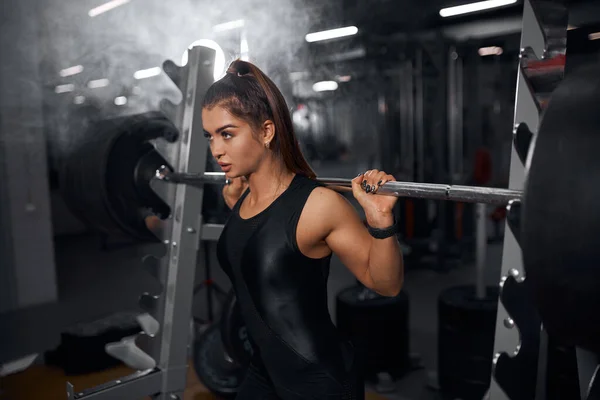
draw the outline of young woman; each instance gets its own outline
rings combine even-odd
[[[352,180],[352,193],[364,210],[368,228],[361,220],[352,205],[341,195],[315,181],[315,174],[301,153],[284,98],[273,82],[253,64],[237,60],[231,64],[225,77],[210,86],[202,105],[202,123],[212,153],[231,183],[222,190],[225,200],[232,211],[219,240],[217,249],[219,262],[231,280],[246,324],[256,350],[237,399],[359,399],[364,397],[364,386],[357,373],[352,346],[340,338],[328,312],[327,283],[331,256],[334,252],[361,283],[382,295],[395,297],[403,285],[403,264],[401,250],[395,234],[393,208],[398,198],[374,195],[380,186],[395,179],[383,171],[370,170]]]

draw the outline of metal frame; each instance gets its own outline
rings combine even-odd
[[[544,69],[539,67],[550,61],[555,66],[566,53],[567,9],[565,0],[525,0],[522,24],[520,67],[518,73],[514,117],[515,134],[518,126],[525,123],[534,136],[530,145],[529,156],[534,151],[535,137],[546,101],[564,75],[564,62],[562,68]],[[515,357],[520,351],[520,332],[514,329],[516,325],[505,309],[501,300],[498,305],[494,350],[494,366],[488,399],[495,400],[509,399],[496,380],[495,372],[498,360],[504,353]],[[525,277],[521,255],[521,249],[514,232],[509,229],[505,229],[504,245],[501,272],[501,288],[507,279],[514,279],[522,290]],[[537,380],[535,384],[535,399],[544,399],[546,382],[547,336],[540,326],[539,349],[537,355]],[[509,188],[523,189],[529,157],[524,165],[513,145],[511,156]]]
[[[203,248],[200,244],[201,240],[217,240],[222,230],[222,225],[202,223],[202,213],[203,189],[182,185],[171,185],[156,183],[152,186],[160,196],[172,206],[172,215],[168,220],[162,238],[167,253],[160,261],[148,263],[149,272],[161,281],[163,293],[152,295],[157,302],[153,316],[161,327],[158,333],[152,336],[144,334],[138,336],[136,344],[156,361],[157,367],[146,371],[139,371],[131,375],[76,393],[71,384],[67,382],[67,394],[69,399],[90,399],[138,398],[150,395],[161,400],[183,398],[187,373],[192,303],[197,259],[203,260]],[[196,47],[190,50],[187,65],[181,68],[168,61],[163,66],[165,71],[182,91],[183,99],[179,106],[165,105],[165,111],[180,131],[180,138],[174,144],[159,140],[154,143],[157,150],[176,170],[191,173],[204,173],[207,156],[207,142],[202,132],[201,111],[199,104],[213,79],[215,51],[204,47]]]

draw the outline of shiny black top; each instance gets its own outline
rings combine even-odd
[[[285,385],[301,376],[326,373],[340,383],[345,381],[348,368],[347,354],[328,313],[327,284],[331,255],[320,259],[312,259],[302,254],[298,248],[296,237],[297,224],[307,199],[312,191],[320,184],[312,179],[296,174],[289,186],[273,203],[260,213],[248,219],[242,219],[239,214],[240,206],[249,193],[249,189],[243,194],[233,209],[219,240],[217,252],[220,264],[231,280],[239,302],[242,314],[252,340],[258,349],[253,362],[263,363],[273,381]]]

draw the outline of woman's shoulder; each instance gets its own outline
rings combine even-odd
[[[350,202],[341,194],[323,185],[317,185],[311,192],[306,202],[303,213],[316,223],[328,225],[334,222],[340,218],[345,218],[348,212],[354,212],[354,209]]]

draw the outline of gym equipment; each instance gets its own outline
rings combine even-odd
[[[234,398],[245,375],[245,369],[234,362],[227,354],[221,338],[222,336],[219,324],[213,324],[206,329],[194,342],[193,357],[193,365],[197,375],[201,382],[213,393],[225,399],[232,399]]]
[[[593,162],[597,157],[600,146],[600,115],[596,106],[600,100],[600,65],[591,65],[568,76],[554,92],[549,102],[537,136],[525,187],[526,192],[523,204],[521,245],[528,285],[548,334],[568,345],[577,345],[600,355],[600,291],[598,287],[600,280],[600,247],[595,239],[600,236],[600,220],[589,213],[596,211],[600,192],[593,183],[600,179],[600,169]],[[566,131],[570,132],[568,140],[564,137]]]
[[[368,380],[375,380],[379,372],[387,372],[395,378],[399,378],[411,369],[411,363],[409,355],[409,299],[408,294],[404,291],[392,298],[381,296],[359,284],[340,291],[336,297],[336,325],[339,332],[352,341],[356,349],[364,377]]]
[[[459,398],[467,400],[480,400],[488,389],[491,375],[495,321],[499,290],[495,287],[488,287],[482,299],[474,286],[456,286],[443,291],[438,300],[438,376],[440,389],[443,396],[450,399]]]
[[[159,113],[147,113],[131,117],[124,117],[101,121],[91,126],[88,132],[84,133],[64,161],[59,172],[59,185],[62,196],[73,213],[89,227],[107,234],[127,235],[140,240],[157,240],[156,236],[146,228],[142,214],[144,208],[150,209],[154,214],[167,216],[171,211],[166,203],[146,184],[151,176],[152,167],[157,164],[165,164],[166,160],[159,155],[150,141],[160,137],[172,142],[179,136],[174,125]]]
[[[521,198],[522,192],[516,190],[482,187],[408,182],[387,182],[378,189],[377,194],[392,196],[464,202],[498,204],[506,204],[510,201]],[[196,174],[172,172],[166,166],[156,170],[156,178],[167,182],[187,184],[195,186],[207,184],[225,184],[225,173],[205,173],[201,175]],[[341,191],[351,190],[351,180],[340,178],[320,178],[316,180],[325,185]]]
[[[249,364],[254,353],[254,348],[249,336],[241,314],[241,311],[236,298],[235,294],[232,290],[227,296],[223,308],[220,323],[220,329],[223,343],[226,353],[238,364],[245,367]]]

